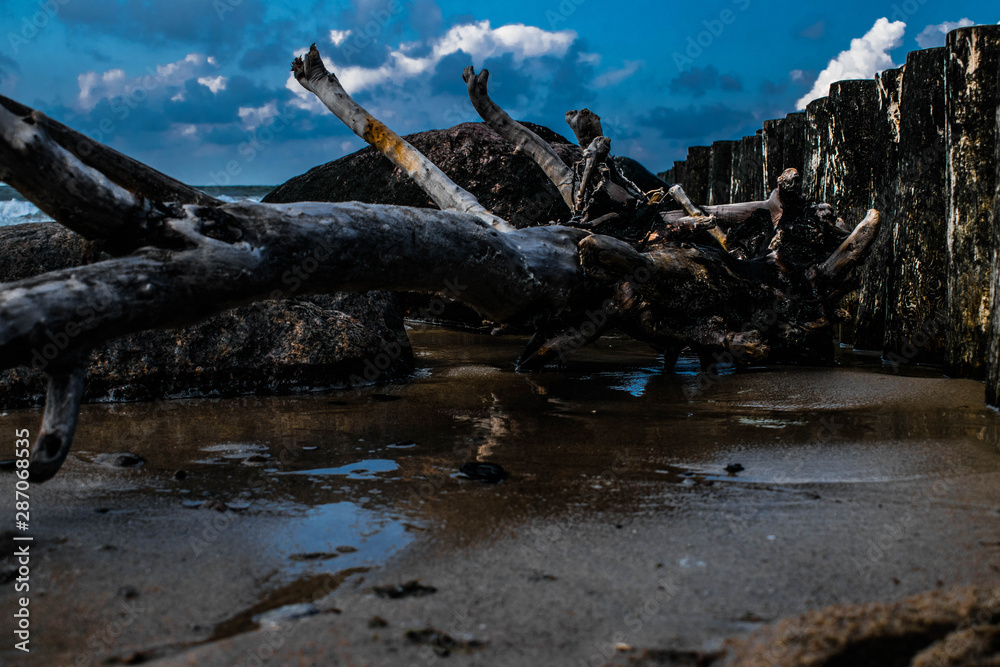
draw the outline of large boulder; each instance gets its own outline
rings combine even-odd
[[[514,146],[482,123],[463,123],[447,129],[422,132],[403,137],[426,156],[456,183],[470,192],[489,210],[519,228],[552,221],[566,221],[571,214],[559,193],[536,164],[527,156],[515,153]],[[421,207],[434,207],[425,193],[381,154],[369,147],[347,156],[314,168],[276,188],[263,200],[272,204],[302,201],[353,201]],[[564,161],[571,165],[582,156],[579,147],[546,127],[528,123],[522,123],[551,145]]]
[[[182,329],[148,331],[114,340],[92,353],[86,384],[86,400],[139,400],[186,396],[287,393],[385,380],[404,375],[412,370],[412,355],[403,326],[402,315],[393,295],[374,291],[366,294],[325,295],[266,301],[225,312],[196,325]],[[0,282],[10,282],[50,271],[74,267],[101,258],[90,243],[56,223],[34,223],[0,228]],[[44,398],[45,382],[41,372],[63,333],[56,332],[52,349],[43,346],[24,363],[35,368],[21,367],[0,373],[0,406],[9,407],[39,403]]]

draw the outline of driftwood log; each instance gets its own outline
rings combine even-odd
[[[0,177],[60,223],[107,249],[113,259],[0,285],[0,369],[30,365],[33,358],[44,357],[49,389],[41,433],[33,448],[29,471],[36,482],[52,478],[69,452],[82,393],[82,366],[87,351],[108,339],[146,329],[183,327],[235,306],[287,294],[287,272],[295,268],[301,292],[322,292],[382,289],[446,294],[498,323],[530,329],[534,334],[517,363],[522,370],[539,368],[615,329],[664,351],[668,371],[683,347],[695,349],[705,364],[827,359],[832,353],[830,330],[838,298],[854,287],[879,223],[874,209],[849,236],[836,228],[827,207],[802,200],[798,172],[788,169],[768,201],[698,208],[677,189],[672,193],[688,210],[672,211],[666,192],[643,192],[618,170],[597,116],[586,110],[567,116],[587,156],[577,165],[565,165],[539,137],[514,121],[487,97],[487,72],[464,74],[470,98],[488,125],[533,157],[576,214],[564,223],[517,230],[489,212],[412,147],[355,102],[326,69],[315,47],[292,64],[295,78],[353,130],[409,174],[442,210],[348,203],[255,204],[224,203],[172,179],[10,99],[0,97]],[[739,253],[726,251],[732,239],[739,239]]]

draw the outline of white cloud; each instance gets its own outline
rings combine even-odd
[[[324,59],[328,69],[334,72],[345,89],[352,94],[389,82],[400,82],[431,72],[442,59],[460,51],[468,53],[474,66],[480,67],[487,58],[510,53],[516,62],[545,55],[563,57],[578,35],[574,30],[550,31],[522,24],[511,24],[493,28],[487,20],[452,27],[445,34],[428,44],[427,55],[420,57],[411,57],[418,44],[414,43],[403,44],[390,53],[386,63],[374,68],[355,66],[336,67],[331,61]],[[286,87],[298,96],[298,107],[320,109],[290,74]]]
[[[350,30],[330,30],[330,40],[333,45],[338,47],[351,35],[352,31]]]
[[[789,74],[790,79],[795,82],[803,81],[805,77],[805,72],[801,69],[793,69]]]
[[[246,129],[251,130],[267,122],[278,115],[277,104],[276,100],[271,100],[266,104],[259,107],[239,107],[238,114],[240,118],[244,123]]]
[[[616,70],[611,70],[600,75],[594,79],[592,85],[597,88],[603,88],[619,84],[634,74],[644,65],[644,61],[625,61],[624,66]]]
[[[830,85],[835,82],[848,79],[869,78],[879,71],[896,66],[887,52],[901,45],[906,24],[900,21],[890,23],[888,19],[883,17],[877,20],[874,25],[863,37],[852,40],[850,49],[842,52],[821,72],[812,90],[797,102],[797,107],[801,110],[810,102],[828,94]]]
[[[197,80],[198,83],[208,88],[213,94],[217,94],[221,90],[225,90],[228,80],[225,76],[217,76],[215,77],[199,77]]]
[[[955,29],[974,25],[973,21],[967,18],[963,18],[956,22],[952,22],[946,21],[940,24],[926,26],[922,32],[915,38],[921,48],[931,48],[945,45],[945,35],[949,32]]]
[[[577,62],[581,64],[589,64],[595,66],[599,66],[602,60],[601,54],[597,53],[584,53],[582,52],[578,54]]]
[[[101,99],[112,99],[119,96],[131,96],[138,100],[143,99],[153,91],[164,86],[180,86],[192,78],[216,92],[226,87],[226,77],[208,77],[208,68],[213,59],[200,54],[189,54],[182,60],[154,67],[150,66],[146,67],[145,73],[130,78],[124,70],[116,68],[100,74],[94,71],[88,71],[78,75],[78,104],[84,110],[91,110]]]

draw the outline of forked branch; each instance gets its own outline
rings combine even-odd
[[[477,75],[473,67],[469,66],[463,71],[463,79],[466,83],[470,100],[484,122],[492,129],[515,146],[515,151],[524,152],[539,166],[548,178],[556,187],[570,210],[574,210],[575,202],[573,189],[574,175],[572,169],[567,166],[551,146],[535,133],[514,120],[490,98],[487,89],[489,71],[484,69]]]

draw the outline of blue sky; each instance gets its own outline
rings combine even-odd
[[[277,184],[312,167],[359,149],[364,144],[289,79],[289,61],[314,41],[351,94],[401,135],[478,119],[465,94],[460,72],[467,64],[490,68],[492,96],[514,116],[570,134],[562,118],[565,110],[587,107],[601,115],[614,153],[634,157],[656,172],[670,167],[690,146],[752,133],[767,119],[786,115],[835,79],[863,76],[904,61],[907,51],[940,44],[951,25],[1000,22],[996,0],[937,2],[930,0],[839,0],[835,3],[773,3],[760,0],[727,0],[609,3],[596,0],[519,0],[497,3],[450,0],[101,0],[0,0],[0,91],[191,184]]]

